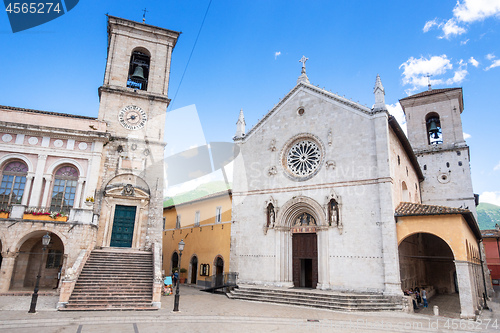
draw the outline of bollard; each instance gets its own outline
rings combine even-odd
[[[435,316],[439,316],[439,307],[436,305],[434,305],[433,308],[433,312]]]

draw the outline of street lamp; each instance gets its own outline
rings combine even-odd
[[[32,296],[31,305],[28,313],[36,313],[36,307],[38,296],[39,284],[41,276],[41,272],[43,264],[44,254],[46,249],[50,242],[51,237],[50,236],[48,231],[42,238],[42,253],[41,260],[37,277],[33,294]]]
[[[180,274],[179,277],[177,281],[175,298],[174,301],[174,307],[173,311],[175,312],[179,311],[179,290],[180,278]],[[185,244],[182,238],[181,240],[178,244],[179,256],[179,261],[178,265],[179,269],[179,273],[180,273],[181,263],[182,252],[184,248]]]

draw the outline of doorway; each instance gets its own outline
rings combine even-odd
[[[318,267],[317,244],[317,237],[316,233],[293,233],[292,238],[293,272],[293,277],[294,287],[311,288],[316,288],[318,280]]]
[[[196,256],[193,256],[192,260],[191,258],[191,284],[196,284],[197,282],[197,271],[198,261]]]
[[[132,247],[133,234],[137,207],[135,206],[128,206],[116,205],[115,210],[114,218],[113,222],[112,233],[110,244],[111,247]]]

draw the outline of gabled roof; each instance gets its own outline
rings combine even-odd
[[[311,84],[301,81],[280,100],[280,102],[273,107],[263,118],[246,133],[245,137],[235,140],[243,140],[243,141],[247,138],[254,132],[274,113],[294,95],[298,90],[302,89],[311,91],[320,94],[337,102],[341,103],[366,114],[370,115],[375,113],[370,108],[357,103],[321,88],[315,86]]]
[[[456,90],[461,90],[461,88],[444,88],[442,89],[433,89],[429,90],[413,95],[400,99],[400,101],[417,98],[424,97],[432,95],[446,92]]]
[[[398,206],[395,211],[395,217],[414,216],[448,215],[462,215],[466,221],[469,227],[474,234],[478,238],[476,239],[481,239],[481,233],[477,224],[476,220],[471,211],[467,209],[448,207],[444,206],[430,205],[419,204],[406,202],[401,202]]]

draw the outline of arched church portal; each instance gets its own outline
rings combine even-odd
[[[316,230],[317,224],[315,218],[309,213],[304,212],[295,217],[295,218],[292,222],[292,259],[293,281],[294,287],[312,288],[316,288],[318,281],[318,264],[317,237]]]

